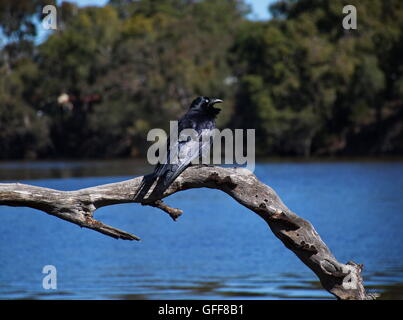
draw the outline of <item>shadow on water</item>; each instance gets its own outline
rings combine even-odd
[[[38,292],[34,294],[29,294],[23,290],[3,292],[0,298],[15,299],[116,299],[133,300],[156,299],[240,299],[244,300],[253,299],[313,299],[317,300],[330,299],[334,297],[324,292],[318,281],[304,280],[293,282],[288,278],[284,278],[279,280],[258,280],[246,277],[236,281],[226,278],[213,280],[199,281],[186,281],[182,280],[174,281],[144,280],[138,279],[130,285],[128,284],[119,288],[115,287],[110,289],[111,293],[106,292],[94,294],[91,290],[83,290],[77,296],[77,292],[56,290],[56,292]],[[403,300],[403,282],[384,284],[386,283],[367,282],[366,288],[371,292],[376,292],[381,294],[379,299],[388,300]],[[295,279],[301,279],[296,275]]]
[[[318,282],[305,280],[295,282],[291,279],[302,279],[297,275],[288,279],[289,274],[281,274],[273,278],[259,278],[253,275],[241,277],[224,277],[222,278],[214,277],[208,280],[189,281],[183,280],[157,281],[139,281],[136,285],[136,290],[141,290],[141,293],[130,293],[114,295],[109,296],[109,298],[116,299],[246,299],[329,299],[330,296],[324,293]]]
[[[90,161],[45,161],[31,162],[27,161],[5,162],[0,162],[0,181],[13,180],[24,180],[47,179],[53,178],[60,179],[76,177],[90,177],[113,176],[136,176],[152,170],[145,160],[137,159],[127,159],[125,160],[108,160],[102,161],[98,160]]]
[[[80,161],[76,160],[44,161],[15,161],[11,162],[5,161],[0,161],[0,181],[11,180],[32,180],[39,179],[85,177],[118,176],[137,176],[152,172],[153,166],[149,165],[146,159],[117,159],[113,160],[86,160]],[[292,158],[288,159],[284,158],[263,158],[259,159],[259,163],[263,164],[278,163],[276,164],[287,163],[313,164],[316,163],[372,163],[376,162],[395,163],[403,162],[403,158],[394,157],[386,158],[328,158],[324,159],[306,158]]]
[[[244,299],[242,300],[252,299],[333,299],[333,296],[325,292],[318,281],[308,280],[296,274],[288,274],[279,274],[275,279],[258,279],[253,276],[235,279],[228,279],[228,277],[220,279],[201,281],[171,281],[161,282],[156,280],[149,282],[140,280],[137,284],[137,291],[139,288],[144,292],[140,293],[129,293],[106,296],[111,299],[126,299],[130,300],[143,299]],[[375,280],[366,282],[366,289],[370,292],[381,293],[380,299],[389,300],[399,300],[403,299],[403,282],[391,283],[385,283],[380,277]],[[368,275],[367,278],[374,278]]]

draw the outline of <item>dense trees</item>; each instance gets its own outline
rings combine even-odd
[[[403,153],[403,65],[403,6],[400,0],[348,1],[357,7],[358,30],[343,30],[342,25],[344,1],[296,0],[277,1],[270,9],[274,19],[264,22],[245,19],[249,8],[240,0],[204,1],[186,0],[111,0],[107,6],[79,8],[65,1],[58,8],[58,28],[42,43],[35,42],[35,26],[41,15],[42,1],[20,1],[0,0],[0,27],[3,41],[0,53],[0,158],[75,157],[97,157],[136,156],[145,151],[147,130],[156,127],[166,128],[169,119],[176,119],[195,95],[217,96],[226,100],[219,127],[256,128],[258,149],[262,155],[274,154],[303,155]]]
[[[238,112],[242,113],[244,104],[254,111],[249,115],[247,126],[253,126],[260,131],[260,142],[265,151],[269,150],[278,153],[304,154],[363,153],[402,152],[402,97],[401,93],[402,69],[402,29],[403,7],[400,1],[348,1],[356,6],[358,14],[358,30],[346,30],[342,28],[342,9],[346,1],[301,1],[280,1],[271,7],[273,19],[266,23],[249,22],[239,33],[234,45],[236,59],[243,69],[238,69],[241,86],[238,91]],[[384,123],[387,118],[394,127],[401,127],[392,133]]]

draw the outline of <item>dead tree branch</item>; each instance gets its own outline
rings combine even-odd
[[[164,194],[163,198],[180,191],[188,189],[205,187],[220,190],[226,193],[242,205],[259,215],[269,226],[273,232],[284,244],[290,250],[317,275],[323,287],[339,299],[373,299],[375,295],[366,293],[361,275],[362,265],[351,262],[344,264],[338,262],[314,228],[311,223],[298,216],[286,207],[273,189],[258,180],[255,175],[246,169],[238,168],[206,167],[190,167],[179,176]],[[31,207],[86,228],[94,230],[115,238],[129,240],[140,240],[137,236],[104,224],[94,219],[94,213],[97,208],[116,204],[136,202],[133,197],[143,177],[138,177],[130,180],[73,191],[61,191],[16,183],[0,184],[0,205]],[[160,199],[149,198],[144,204],[159,208],[170,215],[175,221],[183,212],[179,209],[171,208]]]

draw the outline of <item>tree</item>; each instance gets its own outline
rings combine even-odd
[[[362,2],[354,1],[349,4],[357,6],[359,30],[344,30],[341,25],[344,1],[299,1],[285,0],[274,3],[271,7],[273,20],[262,23],[247,22],[240,30],[233,47],[234,58],[241,84],[238,89],[237,111],[233,119],[234,125],[240,125],[238,114],[248,119],[250,125],[256,126],[262,150],[275,153],[304,155],[330,153],[356,152],[363,141],[368,139],[359,134],[362,130],[385,138],[372,140],[372,145],[366,144],[359,152],[385,152],[384,145],[392,145],[387,137],[396,137],[396,133],[391,134],[382,121],[388,116],[388,122],[398,123],[399,113],[397,106],[401,106],[399,95],[395,90],[401,63],[394,60],[402,28],[397,19],[402,13],[402,5],[397,1],[375,1]],[[403,136],[396,123],[393,130]],[[246,104],[254,111],[247,115]]]
[[[48,40],[40,46],[37,58],[43,81],[38,91],[42,103],[37,107],[52,119],[51,132],[55,156],[88,156],[92,157],[134,155],[144,152],[147,131],[153,127],[167,128],[167,119],[175,119],[196,95],[210,95],[228,99],[228,107],[221,118],[223,124],[227,121],[231,112],[231,88],[223,84],[232,73],[225,59],[227,50],[232,42],[232,33],[245,13],[239,1],[158,1],[143,1],[131,2],[112,1],[110,6],[99,8],[93,7],[78,9],[75,14],[70,14],[68,20],[60,31],[50,36]],[[63,111],[57,99],[64,92],[69,98],[67,112]]]
[[[273,18],[268,21],[251,21],[246,18],[248,8],[242,0],[161,0],[113,0],[103,7],[81,7],[65,2],[58,6],[58,27],[42,44],[35,39],[36,25],[42,16],[43,0],[23,1],[1,0],[0,5],[0,29],[5,40],[0,53],[0,113],[4,115],[1,125],[7,133],[2,136],[2,158],[81,157],[105,158],[145,155],[146,135],[150,128],[167,128],[169,119],[177,119],[196,95],[217,96],[225,100],[225,107],[218,120],[219,127],[255,128],[260,155],[269,155],[396,154],[403,153],[402,105],[403,71],[401,60],[403,32],[403,8],[400,0],[350,1],[357,8],[358,30],[344,30],[342,26],[344,1],[296,0],[276,1],[270,8]],[[14,124],[23,128],[19,132]]]

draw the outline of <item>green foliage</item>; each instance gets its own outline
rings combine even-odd
[[[383,122],[392,118],[394,123],[400,123],[401,95],[400,87],[401,71],[401,48],[403,5],[398,1],[387,1],[349,2],[357,7],[358,17],[358,30],[344,30],[341,25],[344,1],[333,1],[283,0],[274,4],[271,8],[274,19],[264,23],[248,22],[240,29],[232,48],[239,76],[242,80],[238,89],[237,111],[233,121],[236,126],[242,125],[238,118],[248,117],[244,127],[256,127],[261,150],[283,154],[309,155],[313,153],[321,154],[354,152],[354,145],[360,140],[350,138],[368,127],[381,135],[369,152],[382,152],[382,145],[388,143],[386,129],[379,130]],[[402,152],[397,146],[394,152]]]
[[[248,9],[242,0],[140,0],[136,1],[112,0],[105,7],[79,7],[64,1],[58,8],[58,28],[41,44],[35,44],[34,22],[40,18],[43,1],[22,1],[0,0],[0,26],[6,41],[0,52],[0,158],[71,157],[101,157],[134,156],[145,153],[147,131],[156,127],[167,129],[170,119],[176,119],[184,113],[190,101],[197,95],[215,96],[226,100],[218,121],[219,127],[256,128],[258,150],[261,155],[276,154],[299,155],[353,153],[357,150],[366,153],[402,153],[402,127],[403,68],[402,64],[403,40],[403,6],[400,0],[348,1],[358,8],[358,30],[343,30],[342,25],[344,0],[281,0],[271,6],[273,19],[264,22],[246,20]],[[374,136],[373,143],[363,143]]]
[[[35,158],[37,154],[45,150],[50,142],[48,138],[47,119],[40,114],[35,112],[27,103],[26,97],[30,95],[27,85],[33,85],[34,79],[37,72],[37,66],[29,60],[27,61],[21,61],[11,74],[0,76],[0,95],[1,99],[0,112],[0,159],[13,158]]]
[[[16,1],[4,0],[0,0],[0,27],[3,33],[8,37],[14,37],[20,40],[26,37],[32,37],[36,35],[36,30],[33,18],[37,13],[42,11],[42,7],[46,5],[54,5],[56,1],[48,0],[20,0]]]

